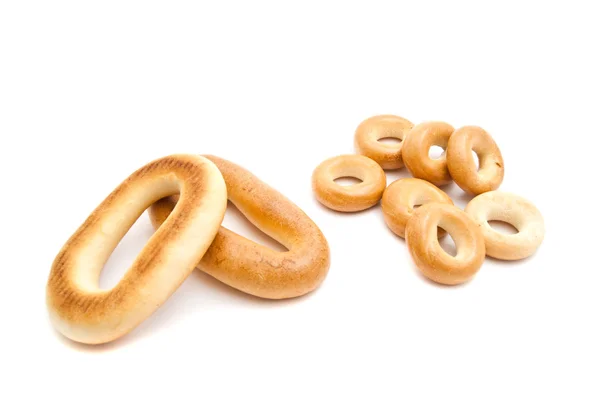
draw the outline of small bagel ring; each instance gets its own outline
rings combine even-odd
[[[472,126],[466,126],[458,129],[451,135],[447,148],[447,163],[450,174],[459,187],[469,194],[476,195],[498,189],[502,182],[504,177],[504,163],[502,155],[496,143],[489,133],[480,127]],[[479,156],[479,172],[473,159],[472,150]]]
[[[413,126],[413,123],[401,117],[393,115],[379,115],[368,118],[360,123],[355,132],[354,143],[357,153],[365,156],[375,161],[384,169],[399,169],[404,167],[402,156],[403,142],[399,145],[389,144],[379,142],[379,139],[386,138],[396,138],[404,141],[406,136]]]
[[[403,145],[402,154],[403,160],[407,168],[414,177],[428,181],[437,186],[441,186],[449,183],[453,180],[448,170],[445,152],[439,159],[433,159],[429,157],[429,151],[432,146],[439,146],[446,149],[450,138],[454,131],[452,126],[444,122],[431,121],[416,125],[409,133],[406,138]]]
[[[228,198],[255,226],[288,248],[287,252],[279,252],[258,244],[221,226],[212,244],[199,262],[198,268],[222,282],[241,291],[261,298],[278,299],[297,297],[312,291],[320,285],[327,275],[330,262],[330,256],[328,244],[323,234],[314,222],[297,206],[281,194],[245,169],[229,161],[210,155],[203,156],[215,163],[223,175],[227,188]],[[162,225],[178,202],[178,194],[161,200],[152,205],[149,211],[151,222],[156,229]]]
[[[396,180],[385,189],[381,202],[384,219],[389,228],[397,235],[404,239],[407,221],[412,217],[416,205],[421,205],[432,202],[438,202],[453,205],[452,199],[444,192],[429,182],[415,178],[405,178]],[[442,230],[438,230],[438,237],[443,237],[446,233]]]
[[[57,255],[52,265],[46,288],[46,301],[51,323],[63,335],[77,342],[95,344],[110,342],[128,333],[163,304],[191,273],[213,240],[224,217],[227,204],[226,185],[217,167],[207,159],[191,155],[173,155],[153,161],[134,172],[108,195],[68,240]],[[170,218],[149,240],[119,283],[110,290],[100,289],[98,283],[102,268],[117,245],[141,214],[155,201],[178,192],[182,193],[181,201]]]
[[[465,212],[471,216],[481,228],[485,239],[487,255],[502,260],[516,260],[523,259],[532,255],[542,243],[545,235],[545,227],[543,217],[540,212],[529,200],[511,193],[492,191],[480,195],[472,199],[465,208]],[[506,235],[493,229],[487,221],[502,221],[513,225],[519,232],[513,235]]]
[[[448,285],[457,285],[470,280],[480,270],[485,258],[485,244],[482,232],[474,221],[464,212],[455,206],[442,203],[429,203],[417,209],[408,222],[406,229],[406,240],[409,251],[417,266],[424,276],[438,283]],[[440,245],[436,235],[438,226],[451,235],[456,245],[457,253],[454,257],[447,253]]]
[[[318,201],[330,209],[343,212],[353,212],[367,209],[377,204],[381,198],[386,186],[386,175],[380,165],[366,156],[358,155],[341,155],[324,160],[314,171],[312,177],[312,187]],[[352,177],[362,180],[362,182],[351,186],[342,186],[333,181],[342,177]]]

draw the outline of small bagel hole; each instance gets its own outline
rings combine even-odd
[[[500,233],[506,235],[511,235],[518,234],[519,231],[511,224],[506,222],[495,220],[490,220],[492,221],[488,221],[488,223],[491,227],[491,228]]]
[[[442,158],[445,152],[445,148],[444,150],[442,147],[435,145],[429,149],[429,157],[434,160]]]
[[[393,145],[400,146],[402,142],[402,140],[398,138],[394,137],[386,137],[378,139],[378,142],[389,145]]]
[[[475,163],[475,165],[478,172],[480,169],[480,162],[478,154],[474,151],[472,149],[472,156]]]
[[[416,204],[411,208],[414,210],[422,206],[422,204]]]
[[[344,177],[340,177],[335,179],[334,182],[335,182],[339,185],[344,186],[350,186],[362,183],[363,181],[355,177],[345,176]]]
[[[449,234],[440,239],[442,240],[438,239],[438,241],[442,249],[451,256],[454,257],[458,254],[457,253],[456,245],[453,238]]]

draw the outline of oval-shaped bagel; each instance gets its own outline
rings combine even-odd
[[[151,162],[134,172],[101,202],[64,245],[53,262],[46,288],[46,302],[52,324],[63,335],[77,342],[92,344],[106,343],[127,334],[162,305],[191,273],[212,242],[224,217],[227,204],[226,185],[217,167],[211,161],[196,155],[172,155]],[[182,193],[181,200],[168,220],[149,240],[119,283],[110,290],[99,289],[99,276],[106,262],[119,242],[142,213],[157,200],[175,193]]]
[[[472,195],[476,195],[498,189],[504,179],[504,163],[502,155],[496,143],[490,134],[482,128],[475,126],[466,126],[455,130],[449,140],[446,152],[447,165],[451,176],[458,186],[466,192]],[[472,151],[476,153],[479,159],[479,170],[473,158]]]
[[[221,226],[215,240],[202,259],[197,260],[199,269],[228,285],[239,290],[262,298],[277,299],[297,297],[310,292],[317,288],[325,278],[329,270],[330,256],[329,246],[323,234],[314,222],[295,204],[245,169],[229,161],[210,155],[205,155],[218,166],[226,182],[229,200],[259,229],[279,242],[287,248],[288,252],[280,252],[256,243]],[[152,223],[156,229],[161,226],[178,201],[176,196],[171,196],[154,203],[149,210]]]
[[[374,206],[380,201],[386,186],[386,176],[384,171],[376,162],[365,156],[352,154],[354,155],[342,155],[330,158],[319,164],[312,173],[312,186],[316,199],[322,204],[330,209],[342,212],[355,212],[365,210]],[[339,185],[335,180],[344,177],[352,177],[363,181],[355,185],[345,186]]]
[[[457,285],[470,280],[480,270],[485,258],[485,242],[481,231],[477,225],[466,213],[455,206],[442,203],[428,203],[417,210],[409,220],[406,229],[406,240],[409,251],[417,266],[424,276],[438,283],[448,285]],[[438,227],[449,233],[455,242],[457,251],[456,256],[451,256],[440,245],[437,237]]]
[[[441,158],[435,159],[430,158],[429,151],[432,146],[438,146],[446,150],[448,142],[454,130],[452,126],[444,122],[433,121],[418,124],[411,130],[404,141],[402,153],[403,160],[407,168],[415,178],[419,178],[428,181],[437,186],[441,186],[449,183],[453,180],[448,170],[445,151]]]
[[[355,132],[354,145],[357,152],[375,161],[384,169],[399,169],[404,167],[402,155],[403,143],[398,145],[383,143],[378,140],[385,138],[394,138],[404,141],[407,134],[413,126],[413,123],[399,116],[385,115],[378,115],[368,118],[360,123]]]
[[[438,202],[453,205],[452,199],[443,191],[427,181],[415,178],[406,178],[396,180],[385,189],[381,202],[381,205],[385,221],[389,228],[397,235],[403,238],[405,237],[406,224],[413,214],[417,205],[421,205],[432,202]],[[437,236],[441,237],[445,235],[444,231],[440,229]]]
[[[465,210],[479,225],[485,238],[487,255],[502,260],[518,260],[531,256],[542,243],[545,235],[545,228],[543,216],[533,203],[522,197],[511,193],[496,191],[492,191],[480,195],[472,199],[467,205]],[[519,232],[515,234],[509,235],[498,232],[489,225],[489,221],[502,221],[513,225]]]

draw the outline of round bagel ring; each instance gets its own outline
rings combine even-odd
[[[474,219],[481,229],[485,239],[487,255],[497,259],[506,260],[517,260],[526,258],[534,254],[543,241],[545,234],[545,226],[543,217],[539,210],[529,200],[511,193],[496,191],[492,191],[477,196],[470,201],[464,211]],[[512,225],[520,232],[512,235],[503,234],[493,229],[487,221],[502,221]]]
[[[388,227],[397,235],[403,238],[405,237],[406,224],[416,210],[415,206],[433,202],[445,203],[453,205],[452,199],[444,192],[431,183],[427,181],[416,178],[403,178],[395,181],[386,188],[381,201],[381,205],[385,221]],[[444,230],[438,229],[438,237],[441,238],[446,234]]]
[[[466,126],[458,129],[453,133],[449,140],[446,152],[447,165],[451,176],[460,188],[469,194],[476,195],[498,189],[504,179],[504,163],[502,155],[495,141],[487,131],[477,126]],[[472,150],[479,156],[479,172],[473,159]]]
[[[357,153],[365,156],[375,161],[384,169],[399,169],[404,167],[402,156],[403,142],[399,145],[387,144],[378,141],[383,138],[396,138],[404,141],[406,136],[413,126],[413,123],[399,116],[385,114],[371,117],[361,122],[355,131],[354,144]]]
[[[256,227],[279,242],[287,248],[287,252],[278,252],[268,247],[260,245],[221,226],[213,242],[197,265],[199,269],[226,284],[241,291],[258,297],[270,299],[281,299],[301,296],[315,290],[322,282],[328,273],[330,262],[330,253],[328,243],[320,229],[298,206],[245,169],[229,161],[210,155],[203,156],[215,163],[223,175],[227,188],[228,198]],[[167,218],[177,203],[179,195],[173,195],[154,203],[149,210],[149,216],[154,227],[158,229]]]
[[[101,202],[67,241],[54,259],[46,286],[46,301],[51,323],[62,334],[73,341],[90,344],[98,344],[112,341],[130,332],[162,305],[194,270],[196,264],[211,244],[224,217],[227,201],[226,185],[218,168],[207,159],[193,155],[171,155],[151,162],[132,173]],[[109,290],[99,288],[99,277],[104,265],[120,241],[146,208],[159,199],[180,192],[183,197],[173,214],[149,240],[119,283]]]
[[[445,151],[447,147],[449,140],[454,131],[454,127],[444,122],[431,121],[418,124],[411,130],[404,141],[402,153],[403,160],[407,168],[414,177],[428,181],[437,186],[445,185],[451,182],[452,178],[448,170]],[[432,146],[439,146],[445,150],[440,159],[433,159],[429,157],[429,151]]]
[[[482,232],[474,221],[464,212],[456,206],[442,203],[428,203],[418,209],[408,221],[406,229],[406,240],[409,251],[417,266],[424,276],[437,283],[448,285],[455,285],[464,283],[472,279],[480,269],[485,259],[485,244]],[[436,235],[438,226],[451,235],[456,245],[457,252],[456,256],[451,256],[440,245]]]
[[[341,155],[327,159],[317,166],[312,175],[312,186],[316,197],[319,202],[330,209],[342,212],[353,212],[365,210],[377,204],[381,198],[387,183],[385,173],[381,166],[367,156],[354,155]],[[334,180],[342,177],[353,177],[361,180],[362,182],[354,185],[344,186],[337,184]]]

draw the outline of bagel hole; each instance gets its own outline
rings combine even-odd
[[[349,176],[343,176],[345,177],[340,177],[335,179],[334,182],[339,185],[344,186],[350,186],[362,183],[363,181],[358,178]]]
[[[108,290],[114,288],[121,280],[132,265],[137,257],[141,252],[148,241],[152,237],[154,230],[149,219],[145,218],[138,218],[120,241],[111,254],[102,269],[100,273],[98,284],[101,290]]]
[[[423,205],[421,204],[416,204],[414,205],[413,205],[412,209],[415,210]]]
[[[435,145],[429,149],[429,157],[434,160],[439,159],[443,157],[445,153],[445,149],[439,146]]]
[[[378,139],[378,142],[389,145],[398,146],[398,147],[402,144],[402,140],[400,138],[392,137],[385,137]]]
[[[495,220],[489,220],[488,223],[492,229],[502,234],[507,235],[511,235],[518,234],[519,230],[511,224],[503,221]]]
[[[477,171],[481,170],[480,169],[480,161],[479,156],[473,149],[472,151],[472,155]]]
[[[441,248],[452,257],[456,257],[457,253],[457,250],[456,245],[454,240],[450,234],[444,236],[444,237],[440,239],[438,237],[438,241],[439,243]],[[438,226],[438,233],[440,229]]]
[[[285,252],[289,250],[285,246],[262,231],[248,220],[244,214],[232,203],[228,200],[228,204],[222,224],[222,226],[260,245],[262,245],[278,252]]]

